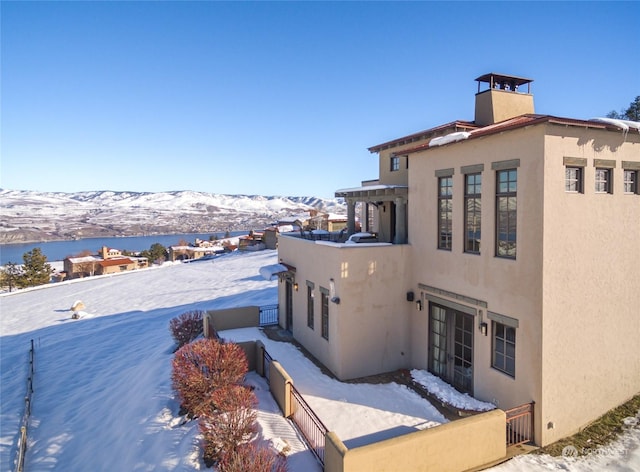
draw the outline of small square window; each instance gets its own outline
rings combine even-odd
[[[632,170],[624,169],[624,194],[639,194],[638,181],[638,170]]]
[[[583,193],[583,169],[580,167],[565,167],[565,191],[571,193]]]
[[[595,179],[595,193],[613,193],[612,180],[612,173],[611,169],[607,168],[596,168]]]

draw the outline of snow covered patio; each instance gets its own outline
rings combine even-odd
[[[425,398],[403,384],[393,381],[394,375],[375,376],[375,383],[349,381],[342,382],[330,376],[311,358],[291,342],[274,339],[261,328],[239,328],[218,333],[224,340],[242,343],[256,341],[256,370],[268,376],[271,381],[270,390],[284,414],[296,424],[322,463],[325,471],[386,470],[390,467],[400,470],[426,470],[436,467],[452,470],[465,470],[505,458],[505,413],[489,404],[483,404],[445,384],[437,387],[438,396],[444,400],[478,410],[494,410],[487,413],[470,416],[451,423]],[[426,372],[414,371],[423,383],[431,389],[433,381]],[[265,358],[269,360],[268,368],[262,365]]]

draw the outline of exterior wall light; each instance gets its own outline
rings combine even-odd
[[[422,300],[417,300],[416,303],[416,307],[417,311],[422,311],[423,307]]]
[[[487,336],[488,328],[488,324],[485,322],[481,322],[480,325],[480,332],[483,334],[481,335]]]
[[[296,292],[298,291],[299,287],[298,283],[297,282],[293,284],[293,287]]]
[[[340,299],[335,293],[335,282],[333,278],[331,278],[329,282],[330,288],[330,299],[332,303],[338,304],[340,303]]]

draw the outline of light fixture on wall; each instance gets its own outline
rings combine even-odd
[[[416,307],[417,311],[422,311],[423,307],[422,300],[421,301],[420,299],[416,301]]]
[[[487,336],[488,328],[488,324],[485,322],[481,322],[479,328],[480,326],[480,332],[483,334],[481,335]]]
[[[294,290],[297,292],[299,288],[299,286],[297,282],[296,281],[293,285]]]
[[[335,282],[333,278],[331,278],[329,282],[330,288],[330,299],[332,303],[338,304],[340,303],[340,299],[337,295],[336,297],[335,288]]]

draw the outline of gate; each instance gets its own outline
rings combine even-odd
[[[260,326],[274,325],[278,324],[279,320],[278,312],[280,307],[276,304],[274,305],[268,305],[260,307]]]
[[[506,419],[507,447],[531,442],[534,443],[534,401],[505,411],[506,415]]]
[[[290,386],[290,398],[292,413],[291,418],[305,439],[311,450],[324,467],[325,436],[327,429],[292,384]]]

